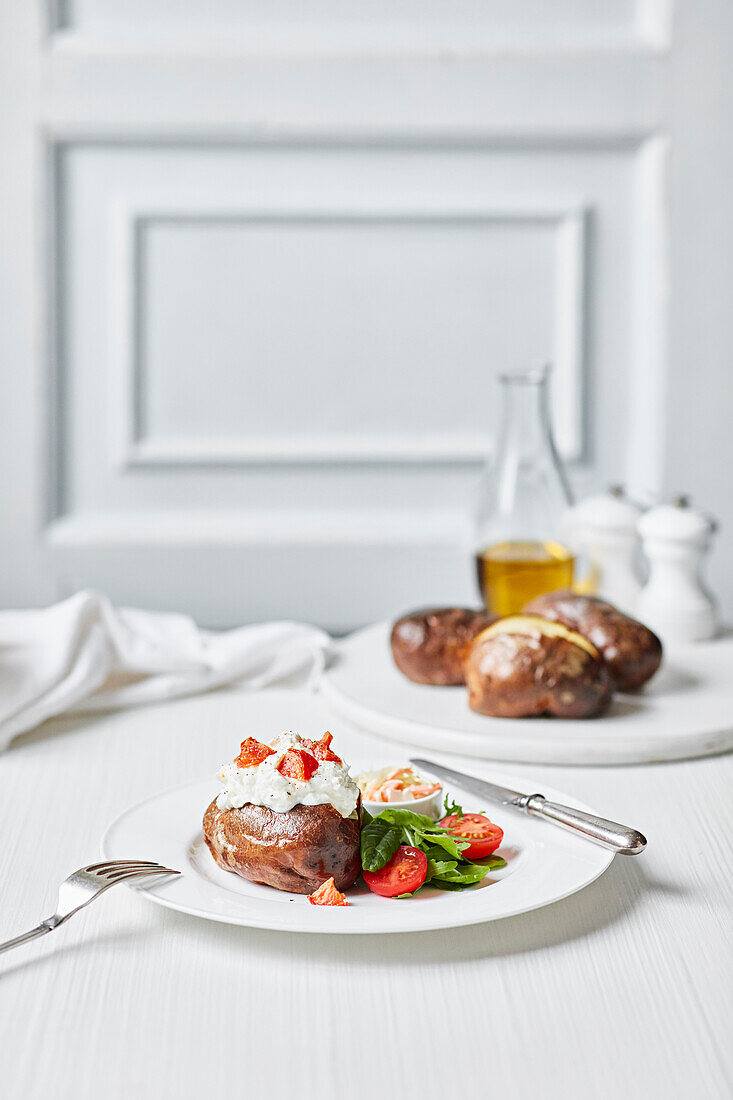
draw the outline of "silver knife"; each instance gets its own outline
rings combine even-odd
[[[421,772],[427,771],[446,781],[452,782],[482,798],[504,805],[512,806],[530,815],[539,817],[582,836],[589,840],[620,854],[636,855],[644,851],[647,843],[646,838],[638,831],[607,819],[548,800],[539,793],[525,794],[443,766],[424,759],[411,759],[410,763]]]

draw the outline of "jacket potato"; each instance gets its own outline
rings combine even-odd
[[[290,731],[264,743],[250,736],[241,743],[239,755],[218,773],[225,788],[206,810],[203,820],[203,837],[218,866],[251,881],[296,893],[310,894],[331,878],[339,891],[351,886],[361,871],[360,849],[361,799],[359,789],[349,775],[347,766],[331,747],[332,735],[328,731],[317,742]]]
[[[361,872],[360,845],[361,807],[359,800],[355,816],[344,819],[330,803],[312,806],[298,805],[286,812],[277,812],[266,806],[246,804],[239,808],[219,809],[215,799],[207,808],[203,821],[203,832],[206,843],[215,861],[222,869],[233,872],[248,880],[294,893],[310,894],[331,877],[337,889],[343,891],[353,884]]]
[[[498,621],[481,632],[474,640],[465,662],[465,670],[471,710],[488,716],[509,718],[532,717],[546,714],[566,718],[591,718],[602,714],[610,702],[614,685],[609,672],[595,647],[584,637],[560,624],[534,616],[522,614]]]
[[[400,671],[409,679],[417,683],[439,686],[462,685],[465,681],[463,663],[473,639],[496,619],[483,610],[474,610],[463,608],[438,608],[420,610],[404,615],[393,624],[390,641],[393,658]]]
[[[662,659],[662,645],[657,635],[641,623],[624,614],[612,605],[598,598],[578,595],[569,590],[559,590],[534,599],[523,608],[523,613],[537,615],[560,623],[588,639],[600,653],[609,669],[617,688],[621,691],[632,691],[639,688],[653,676],[659,667]]]

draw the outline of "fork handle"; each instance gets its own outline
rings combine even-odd
[[[33,929],[17,937],[0,944],[0,953],[35,939],[53,930],[58,922],[51,917]]]

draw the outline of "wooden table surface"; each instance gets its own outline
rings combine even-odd
[[[159,908],[121,886],[51,935],[0,957],[0,1095],[5,1100],[188,1098],[221,1096],[373,1099],[376,1094],[433,1100],[498,1096],[558,1098],[727,1098],[733,1096],[733,755],[640,767],[499,767],[555,786],[644,831],[650,844],[642,858],[617,858],[603,878],[569,899],[517,918],[446,932],[376,936],[309,936],[219,925]],[[252,695],[219,693],[126,714],[58,719],[19,739],[0,759],[0,817],[6,842],[0,850],[0,941],[33,926],[54,910],[57,885],[70,871],[98,856],[100,835],[118,812],[162,788],[214,772],[241,738],[258,732],[246,723]],[[343,754],[390,762],[404,754],[332,716],[322,702],[322,726],[336,731]],[[295,729],[301,695],[271,692],[292,714]]]

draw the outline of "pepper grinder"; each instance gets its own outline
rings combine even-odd
[[[718,622],[715,602],[700,578],[702,559],[709,549],[712,536],[718,526],[711,518],[691,507],[687,497],[678,497],[670,504],[664,504],[651,509],[639,519],[638,529],[649,565],[649,578],[641,593],[638,608],[639,618],[652,627],[668,642],[690,642],[708,639],[717,634]]]
[[[606,493],[587,498],[567,511],[565,515],[565,525],[570,543],[587,560],[587,578],[577,581],[575,591],[598,595],[628,614],[635,615],[641,588],[635,569],[635,558],[638,546],[637,525],[642,510],[627,498],[622,487],[614,484]]]

